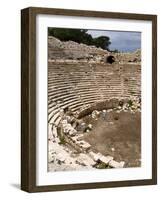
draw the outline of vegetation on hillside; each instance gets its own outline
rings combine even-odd
[[[61,40],[62,41],[74,41],[78,43],[83,43],[89,45],[93,45],[97,47],[99,47],[105,50],[109,50],[109,46],[111,43],[110,38],[107,36],[100,36],[96,38],[93,38],[91,34],[88,33],[88,30],[82,29],[76,29],[58,28],[49,28],[48,30],[48,34],[49,36],[53,36]]]

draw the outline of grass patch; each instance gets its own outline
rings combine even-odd
[[[106,164],[102,162],[98,163],[95,167],[98,169],[109,169],[110,167]]]
[[[64,144],[62,145],[66,144],[66,141],[64,136],[59,136],[60,141],[59,144]]]
[[[129,100],[128,102],[128,106],[131,107],[133,104],[132,100]]]

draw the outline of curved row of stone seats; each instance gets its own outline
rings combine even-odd
[[[53,77],[54,81],[50,82],[50,86],[49,84],[48,89],[49,93],[48,91],[49,98],[53,97],[54,94],[55,96],[55,91],[56,91],[60,90],[59,91],[63,89],[63,87],[67,90],[63,91],[65,90],[61,91],[60,95],[62,96],[66,94],[67,92],[68,94],[68,90],[70,91],[74,90],[73,94],[74,93],[77,93],[78,98],[79,97],[82,95],[84,96],[89,96],[94,98],[94,97],[99,99],[101,97],[99,96],[98,95],[96,89],[96,85],[95,87],[93,83],[91,86],[91,82],[90,84],[89,79],[88,81],[84,80],[83,83],[83,84],[78,83],[78,79],[79,80],[81,79],[78,77],[76,78],[77,82],[76,81],[72,81],[71,83],[70,79],[67,79],[68,84],[71,84],[71,86],[67,85],[65,82],[64,86],[65,85],[64,87],[63,84],[60,84],[60,88],[58,88],[59,83],[57,86],[57,79],[54,79],[54,77]],[[65,80],[64,77],[63,75],[63,80]],[[56,86],[51,86],[54,85],[55,85],[56,83]],[[62,92],[64,91],[64,93]],[[57,92],[56,94],[58,94]],[[71,94],[70,95],[71,97]]]
[[[64,94],[53,95],[55,94],[50,95],[49,99],[54,99],[56,101],[62,101],[64,102],[71,101],[69,102],[74,101],[78,102],[76,101],[81,100],[85,103],[87,103],[86,101],[94,99],[93,100],[93,101],[97,100],[101,99],[100,98],[92,94],[91,95],[89,91],[83,92],[79,91],[81,92],[75,90],[74,92],[76,93],[77,92],[77,97],[75,94],[75,96],[71,94],[67,94],[63,95]]]
[[[116,82],[112,84],[112,80],[111,83],[111,84],[104,85],[107,83],[99,83],[99,81],[98,81],[96,86],[92,89],[88,90],[90,89],[83,87],[82,88],[78,86],[76,87],[78,88],[70,88],[68,89],[74,90],[77,94],[77,96],[84,95],[89,95],[87,96],[94,95],[99,97],[97,98],[100,98],[100,94],[99,96],[95,89],[99,87],[99,91],[102,91],[104,96],[107,92],[107,96],[109,96],[109,94],[113,94],[117,95],[118,94],[119,96],[123,86],[125,92],[127,87],[127,90],[133,90],[134,94],[135,92],[137,96],[139,91],[138,88],[140,88],[140,84],[136,84],[136,81],[130,80],[127,84],[123,83],[121,84],[118,80],[117,84]],[[57,89],[62,93],[55,93],[52,91],[50,92],[49,90],[49,98],[57,97],[60,96],[60,98],[64,98],[63,95],[70,96],[72,96],[70,92],[68,93],[66,89],[66,91],[59,89],[61,90]]]
[[[48,116],[48,120],[51,124],[51,120],[53,117],[54,116],[58,113],[59,113],[61,109],[66,109],[64,108],[70,107],[73,112],[75,112],[75,111],[80,109],[80,106],[81,108],[84,104],[78,101],[72,100],[74,101],[68,102],[70,101],[64,101],[64,102],[59,104],[59,106],[55,106],[55,107],[49,109]],[[91,104],[95,102],[92,98],[91,100],[89,99],[86,100],[86,105],[89,104]],[[53,123],[53,120],[52,121]]]
[[[139,72],[140,73],[136,72],[138,73],[132,73],[132,78],[130,73],[125,73],[124,76],[124,86],[125,94],[128,94],[130,97],[130,95],[135,96],[141,96],[141,73]]]
[[[140,88],[141,84],[140,69],[140,65],[126,65],[92,64],[77,63],[73,64],[68,63],[62,64],[52,62],[50,64],[49,62],[48,75],[48,119],[49,123],[57,124],[61,119],[60,114],[60,109],[70,108],[74,112],[78,111],[84,106],[89,106],[94,103],[111,98],[116,98],[134,96],[139,96],[141,93]]]

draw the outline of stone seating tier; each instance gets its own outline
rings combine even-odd
[[[141,93],[140,88],[141,84],[140,65],[124,64],[98,64],[93,64],[77,63],[73,64],[59,63],[49,62],[48,75],[48,122],[58,124],[61,119],[60,114],[60,110],[68,107],[74,112],[80,111],[83,106],[87,107],[100,101],[106,101],[107,99],[114,98],[140,97]]]

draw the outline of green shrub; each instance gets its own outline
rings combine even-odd
[[[110,168],[108,165],[102,162],[101,162],[97,164],[96,167],[98,169],[106,169]]]
[[[79,43],[83,43],[89,45],[93,45],[97,47],[99,47],[106,50],[109,50],[109,45],[111,44],[110,37],[106,36],[100,36],[96,38],[93,38],[91,34],[88,33],[88,30],[81,29],[77,29],[59,28],[54,28],[50,27],[49,29],[48,27],[48,34],[49,36],[53,36],[61,40],[62,41],[74,41]]]
[[[63,144],[63,146],[66,142],[66,141],[64,136],[59,136],[60,141],[59,144]]]
[[[128,102],[128,106],[131,107],[133,104],[132,100],[129,100]]]

